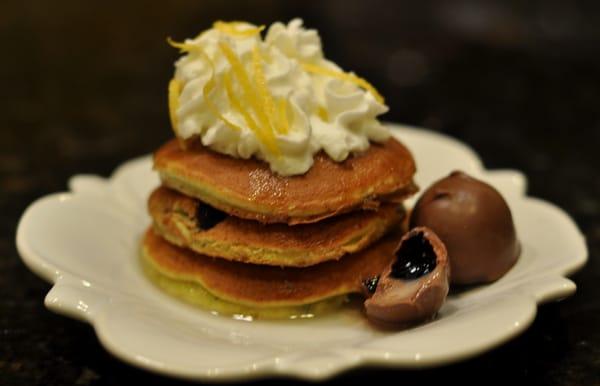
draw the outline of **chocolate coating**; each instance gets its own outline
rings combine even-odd
[[[447,249],[450,262],[451,282],[455,284],[475,284],[492,282],[504,275],[515,264],[520,251],[511,212],[506,202],[499,192],[491,186],[462,172],[456,171],[436,182],[428,188],[417,202],[411,214],[410,227],[425,226],[432,229],[444,243]]]

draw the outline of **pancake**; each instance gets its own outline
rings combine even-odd
[[[173,245],[161,238],[150,228],[142,239],[142,259],[161,274],[170,279],[198,284],[215,296],[226,301],[253,307],[274,307],[303,305],[345,294],[363,292],[362,282],[379,274],[394,258],[393,252],[400,239],[399,232],[387,236],[363,251],[346,256],[341,259],[303,268],[282,268],[233,262],[222,259],[207,257]]]
[[[162,274],[146,261],[142,260],[143,271],[150,281],[166,293],[187,303],[208,310],[213,314],[227,315],[237,319],[251,320],[256,319],[304,319],[322,316],[352,303],[347,295],[336,296],[315,302],[301,305],[270,307],[259,307],[243,305],[224,300],[213,295],[197,283],[172,279]]]
[[[155,231],[170,242],[205,255],[243,262],[268,265],[303,267],[339,258],[345,254],[358,251],[378,239],[392,227],[400,223],[404,215],[404,209],[397,204],[384,204],[376,211],[362,211],[345,214],[324,220],[317,223],[292,226],[285,224],[263,224],[256,221],[240,219],[220,212],[197,200],[165,187],[159,187],[151,195],[148,202],[149,211],[154,223]]]
[[[305,175],[282,177],[272,172],[267,163],[254,159],[238,159],[211,151],[194,141],[183,149],[177,140],[172,140],[161,147],[154,155],[154,167],[158,172],[164,185],[196,198],[233,216],[268,223],[287,223],[291,225],[316,222],[328,217],[358,209],[375,209],[383,202],[400,202],[417,191],[412,179],[415,172],[415,163],[408,149],[392,137],[382,145],[372,144],[367,151],[337,163],[323,153],[315,155],[314,164]]]

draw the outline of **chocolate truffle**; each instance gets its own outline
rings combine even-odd
[[[413,229],[403,236],[395,253],[396,257],[382,273],[378,280],[370,280],[364,283],[369,293],[375,292],[364,303],[367,316],[374,322],[381,325],[411,324],[430,318],[435,315],[444,302],[449,290],[449,267],[446,248],[442,242],[431,229],[423,227]]]
[[[507,203],[498,191],[489,185],[462,172],[456,171],[436,182],[427,189],[416,203],[410,218],[410,227],[424,226],[430,228],[439,236],[446,246],[450,263],[451,284],[475,284],[492,282],[504,275],[516,263],[520,250],[511,213]]]

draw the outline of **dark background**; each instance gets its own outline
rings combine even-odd
[[[121,161],[150,152],[170,136],[166,104],[166,86],[178,53],[164,42],[167,35],[180,40],[209,27],[215,19],[240,19],[262,24],[303,16],[306,25],[320,30],[327,57],[367,78],[385,95],[391,110],[385,118],[446,133],[471,145],[481,156],[487,168],[520,168],[529,178],[529,193],[556,203],[572,215],[588,239],[590,262],[572,278],[579,286],[576,295],[564,301],[541,306],[535,322],[524,334],[495,350],[466,362],[427,371],[358,370],[340,376],[332,382],[376,382],[387,378],[399,384],[474,380],[487,383],[570,385],[600,385],[600,306],[598,284],[600,277],[600,155],[600,2],[596,1],[247,1],[2,1],[0,8],[0,385],[164,385],[176,382],[124,365],[102,349],[90,326],[48,312],[42,304],[49,285],[31,274],[19,260],[14,244],[16,222],[28,203],[45,194],[66,189],[67,178],[75,173],[93,173],[107,176]]]

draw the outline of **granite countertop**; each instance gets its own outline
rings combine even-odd
[[[579,286],[574,297],[541,306],[532,326],[510,342],[473,359],[440,368],[417,371],[359,369],[334,378],[330,383],[374,382],[392,377],[403,384],[470,378],[517,384],[580,385],[600,384],[600,260],[600,154],[600,4],[596,2],[440,1],[330,1],[326,2],[274,1],[229,2],[180,0],[168,5],[138,1],[74,2],[10,1],[2,3],[0,15],[0,40],[4,54],[0,61],[2,92],[0,114],[0,385],[172,385],[178,382],[128,366],[112,357],[99,343],[91,326],[48,312],[42,302],[50,286],[30,272],[19,259],[14,243],[16,222],[27,205],[40,196],[64,189],[72,174],[91,173],[106,176],[123,161],[150,152],[171,136],[166,107],[166,87],[177,53],[165,44],[166,35],[181,39],[209,26],[214,19],[246,19],[260,24],[302,16],[308,26],[320,29],[328,57],[369,79],[384,94],[391,109],[385,119],[433,129],[468,143],[481,157],[487,168],[521,169],[529,180],[529,194],[556,203],[573,217],[587,238],[590,255],[587,265],[571,278]],[[268,380],[266,384],[279,384],[282,380]]]

